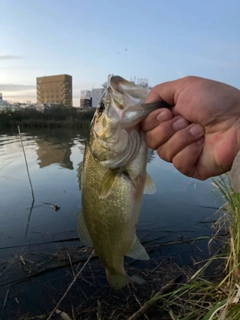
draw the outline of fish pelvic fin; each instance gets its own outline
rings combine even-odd
[[[127,256],[133,259],[138,260],[149,260],[149,257],[145,249],[140,242],[136,235],[135,236],[135,240],[130,248],[126,254],[126,256]]]
[[[111,273],[107,268],[106,270],[106,274],[109,285],[115,290],[121,289],[125,287],[130,281],[130,279],[128,275],[126,274],[119,274]]]
[[[146,178],[145,182],[144,189],[143,193],[146,194],[153,194],[157,191],[156,190],[155,184],[153,180],[149,174],[146,174]]]
[[[78,223],[77,227],[78,233],[80,240],[84,245],[89,247],[93,247],[93,244],[87,228],[83,212],[83,208],[82,208],[79,213],[78,219]]]

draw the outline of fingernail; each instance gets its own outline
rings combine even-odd
[[[156,119],[160,122],[161,122],[165,121],[169,119],[168,113],[165,111],[163,111],[157,115]]]
[[[204,130],[202,126],[198,124],[194,124],[189,130],[190,133],[194,136],[200,136],[204,134]]]
[[[184,118],[180,118],[174,122],[172,126],[174,130],[179,130],[185,128],[188,124],[188,123]]]

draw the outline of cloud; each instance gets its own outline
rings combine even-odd
[[[32,90],[36,90],[36,85],[31,85],[15,84],[0,84],[0,91],[5,91],[10,92],[21,91]]]
[[[22,57],[17,55],[0,55],[0,60],[15,60],[22,59]]]
[[[32,94],[29,93],[25,94],[25,93],[23,94],[19,93],[21,94],[17,93],[19,94],[4,94],[4,97],[2,98],[7,99],[13,99],[17,100],[15,99],[25,100],[31,98],[35,98],[36,100],[36,94],[32,93]]]
[[[8,67],[0,67],[0,69],[5,69],[9,70],[14,69],[14,70],[19,69],[25,70],[26,69],[42,69],[42,67],[38,66],[10,66]]]

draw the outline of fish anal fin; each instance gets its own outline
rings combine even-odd
[[[149,260],[149,257],[145,249],[141,244],[138,238],[135,235],[135,240],[134,242],[127,253],[126,252],[126,256],[127,256],[133,259],[138,260]]]
[[[79,214],[78,219],[78,233],[80,240],[84,245],[89,247],[93,247],[93,244],[87,228],[83,212],[83,208],[82,208]]]
[[[146,283],[146,281],[141,277],[137,275],[134,275],[130,277],[131,281],[133,281],[133,282],[138,284],[139,285],[147,284]]]
[[[148,173],[147,175],[146,173],[146,178],[145,182],[144,189],[143,193],[146,194],[153,194],[157,191],[156,190],[155,184],[153,180]]]

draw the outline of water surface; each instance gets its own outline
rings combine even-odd
[[[76,227],[77,217],[81,203],[77,174],[79,164],[82,160],[83,155],[81,151],[87,132],[71,131],[62,129],[52,130],[22,131],[22,138],[35,199],[32,204],[32,196],[22,148],[17,130],[0,135],[0,179],[1,183],[0,194],[0,238],[1,248],[22,244],[37,243],[46,241],[63,239],[67,237],[76,236]],[[148,172],[155,181],[157,190],[154,195],[145,195],[143,201],[138,227],[138,231],[144,236],[151,231],[151,237],[164,233],[176,232],[180,235],[190,232],[196,237],[208,234],[209,230],[202,222],[209,218],[214,219],[213,214],[220,203],[213,191],[214,187],[209,179],[203,182],[188,178],[178,173],[172,165],[159,159],[153,151],[149,151]],[[55,211],[48,205],[43,203],[51,203],[60,207],[60,211]]]

